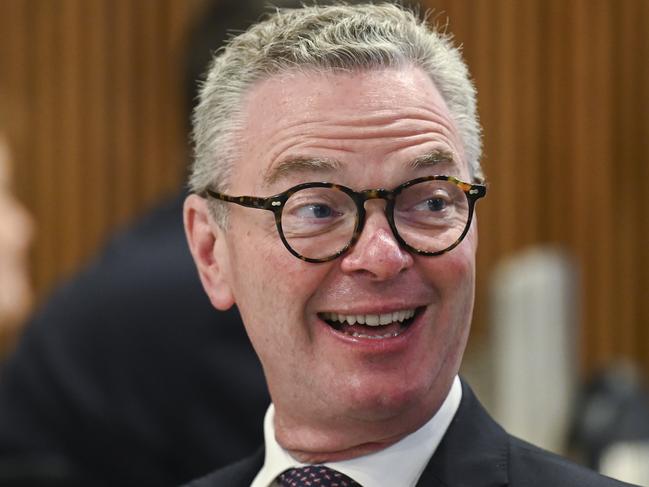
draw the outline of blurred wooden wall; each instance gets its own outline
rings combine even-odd
[[[479,203],[480,236],[477,326],[486,320],[487,279],[495,263],[504,256],[536,244],[558,244],[573,255],[579,267],[581,308],[580,325],[582,370],[590,372],[617,359],[628,358],[640,364],[649,375],[649,203],[643,187],[649,182],[649,3],[645,0],[460,0],[434,1],[435,6],[450,17],[450,29],[464,45],[465,55],[477,83],[485,140],[484,166],[491,185],[488,198]]]
[[[114,227],[121,225],[165,194],[175,191],[183,177],[186,160],[185,114],[183,103],[181,56],[186,26],[201,0],[0,0],[0,78],[4,87],[23,107],[23,128],[17,149],[17,190],[37,219],[38,235],[33,254],[34,283],[40,296],[49,291],[55,282],[73,271],[94,253]]]
[[[649,180],[649,5],[646,0],[430,0],[440,22],[450,17],[449,28],[461,42],[478,87],[481,117],[485,128],[485,167],[491,184],[488,198],[479,203],[480,237],[478,298],[475,330],[478,335],[486,333],[488,275],[496,263],[505,256],[535,244],[559,244],[574,256],[579,266],[582,286],[581,343],[582,370],[585,374],[622,356],[638,362],[649,375],[649,204],[645,187]],[[180,184],[184,162],[183,110],[178,88],[180,44],[189,19],[204,0],[1,0],[0,5],[0,74],[11,95],[24,103],[28,141],[18,146],[18,192],[37,218],[39,233],[33,254],[33,278],[40,296],[50,290],[54,282],[79,267],[97,248],[111,230]]]

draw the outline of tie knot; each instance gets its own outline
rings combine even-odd
[[[320,465],[314,465],[286,470],[278,478],[279,485],[283,487],[362,487],[360,484],[347,476],[333,469]]]

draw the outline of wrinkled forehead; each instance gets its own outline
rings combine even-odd
[[[411,64],[399,66],[374,67],[349,70],[304,67],[280,71],[258,80],[249,87],[242,101],[243,123],[253,129],[257,123],[262,127],[267,121],[258,117],[260,113],[273,114],[278,112],[307,117],[315,112],[329,117],[350,116],[361,111],[372,111],[377,115],[396,106],[409,103],[424,108],[434,106],[444,116],[450,119],[451,115],[445,100],[430,77],[420,68]],[[334,96],[341,100],[344,96],[344,103],[338,104],[329,103]]]
[[[242,104],[241,131],[241,155],[239,163],[254,165],[254,173],[248,172],[248,177],[261,176],[269,183],[287,171],[290,161],[296,161],[298,169],[319,166],[333,170],[344,168],[344,161],[352,161],[361,156],[371,161],[393,159],[401,154],[411,160],[443,155],[444,161],[466,166],[463,147],[457,129],[444,99],[428,75],[419,68],[408,66],[342,72],[307,70],[296,70],[273,75],[256,83],[249,91]],[[309,165],[303,163],[310,160],[318,163]]]

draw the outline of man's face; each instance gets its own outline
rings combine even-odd
[[[367,218],[360,239],[348,253],[331,262],[316,264],[304,262],[291,255],[279,239],[272,213],[229,204],[229,227],[217,237],[222,247],[214,252],[221,278],[240,311],[253,345],[261,360],[275,407],[277,436],[283,446],[303,451],[336,451],[354,446],[352,441],[388,442],[421,426],[441,405],[457,372],[467,338],[473,305],[476,235],[474,227],[456,249],[437,257],[416,256],[399,247],[386,219],[383,199],[366,202]],[[417,68],[401,68],[342,74],[294,73],[276,76],[257,84],[246,98],[240,156],[233,170],[229,195],[270,196],[302,182],[323,181],[338,183],[356,190],[394,187],[416,177],[437,174],[452,175],[469,182],[470,177],[461,142],[443,99],[429,78]],[[338,331],[324,319],[334,313],[345,316],[400,314],[415,315],[404,324],[365,328],[355,334]],[[412,162],[436,151],[452,155],[452,161],[417,165]],[[333,160],[335,168],[299,163],[305,160]],[[222,292],[208,289],[211,296]],[[354,439],[344,439],[352,431]]]

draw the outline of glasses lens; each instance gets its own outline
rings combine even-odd
[[[289,197],[284,206],[281,217],[281,224],[284,237],[291,248],[303,257],[314,259],[322,259],[332,256],[344,248],[352,238],[356,223],[357,213],[356,206],[351,197],[342,191],[335,188],[322,188],[316,187],[299,190]]]
[[[432,180],[415,184],[404,189],[396,198],[394,212],[394,220],[397,231],[403,240],[410,246],[418,250],[432,253],[445,250],[452,246],[462,235],[469,219],[469,206],[467,197],[459,187],[452,182],[441,180]]]

